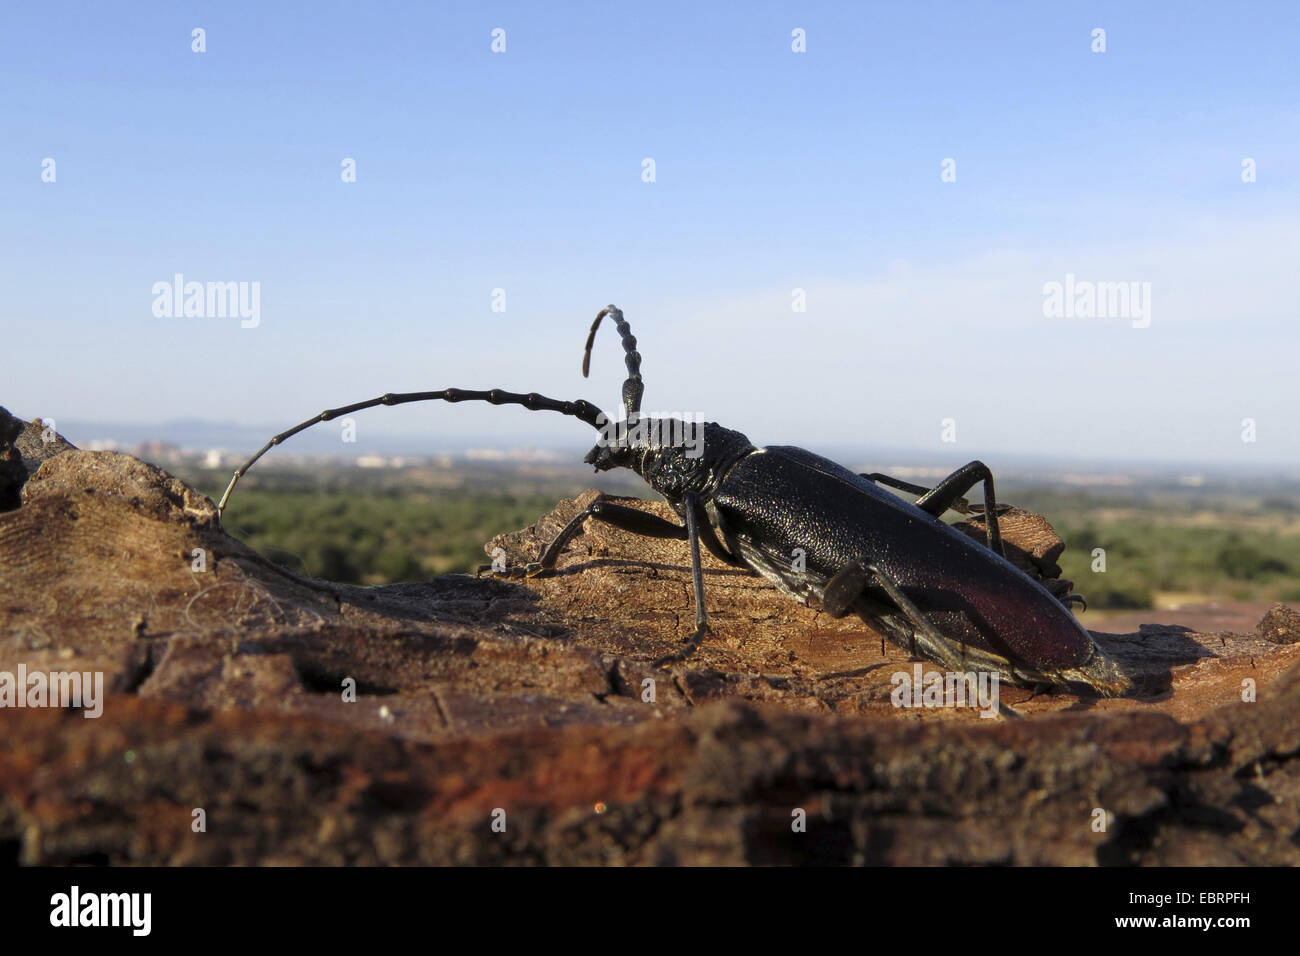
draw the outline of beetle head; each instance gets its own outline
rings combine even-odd
[[[744,435],[711,422],[690,421],[672,417],[639,417],[631,419],[601,423],[602,438],[583,459],[598,471],[624,467],[636,471],[653,489],[675,504],[689,491],[707,498],[734,462],[755,448]]]

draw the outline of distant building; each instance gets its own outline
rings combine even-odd
[[[154,440],[140,443],[130,452],[136,457],[151,462],[178,462],[182,456],[180,448],[170,443]]]

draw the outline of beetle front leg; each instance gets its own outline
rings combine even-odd
[[[698,517],[698,497],[690,493],[683,496],[686,524],[678,525],[651,513],[598,498],[572,518],[543,549],[537,560],[523,567],[525,576],[532,577],[553,569],[564,548],[583,531],[586,520],[591,517],[627,531],[645,536],[690,541],[691,569],[696,612],[696,626],[682,649],[655,662],[659,668],[684,660],[696,650],[709,630],[705,606],[700,541],[719,559],[731,564],[739,563],[717,542],[711,527],[706,526],[702,535]]]
[[[509,576],[517,576],[520,571],[527,577],[533,577],[554,569],[559,556],[570,542],[584,532],[585,522],[590,518],[602,521],[620,529],[639,535],[664,539],[689,540],[691,533],[687,525],[679,525],[646,511],[612,502],[601,496],[567,522],[542,550],[537,560],[511,572],[497,572]],[[713,555],[725,563],[737,566],[742,566],[733,556],[727,553],[714,535],[711,527],[706,526],[696,534]]]
[[[497,572],[498,576],[515,577],[520,576],[535,577],[553,569],[565,547],[583,532],[587,519],[594,518],[631,532],[645,536],[681,540],[687,538],[687,529],[645,511],[608,501],[601,496],[569,520],[541,551],[537,560],[503,572]]]
[[[678,525],[645,511],[611,502],[600,497],[570,520],[542,551],[537,561],[528,566],[527,574],[531,577],[554,568],[560,554],[570,541],[582,533],[587,519],[594,518],[639,535],[680,540],[688,536],[687,528]]]

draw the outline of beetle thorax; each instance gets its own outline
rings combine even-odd
[[[688,491],[707,498],[734,463],[755,448],[744,435],[711,422],[692,421],[673,417],[647,417],[609,422],[602,429],[602,438],[584,460],[600,471],[623,467],[636,471],[652,488],[676,504]]]

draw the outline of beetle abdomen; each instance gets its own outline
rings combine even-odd
[[[1027,671],[1052,674],[1105,665],[1097,675],[1101,684],[1112,684],[1112,666],[1072,614],[1051,594],[1002,557],[933,516],[833,462],[799,448],[775,445],[747,455],[728,472],[713,496],[723,535],[749,565],[770,579],[790,579],[800,550],[808,571],[823,583],[851,560],[874,565],[893,579],[946,637]]]

